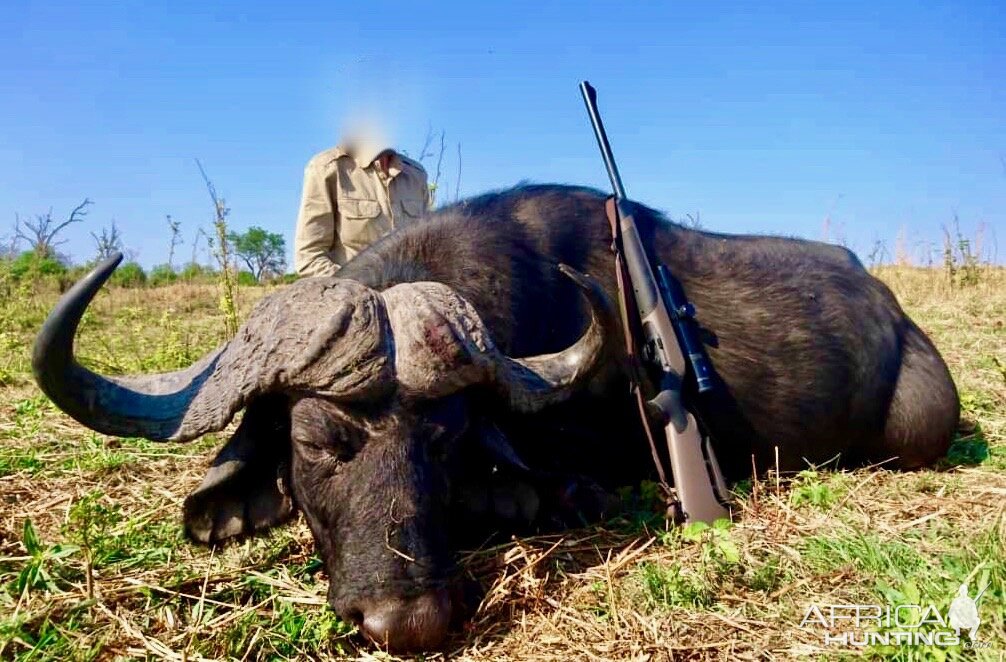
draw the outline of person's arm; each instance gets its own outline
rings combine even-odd
[[[434,199],[433,198],[433,192],[430,188],[428,182],[428,177],[425,169],[420,169],[422,186],[425,193],[424,199],[425,201],[425,211],[431,211],[433,208]]]
[[[296,272],[302,276],[330,276],[335,274],[341,266],[331,260],[329,253],[333,246],[336,238],[336,229],[335,206],[330,197],[324,175],[314,163],[309,163],[305,170],[301,203],[296,227],[294,259]]]

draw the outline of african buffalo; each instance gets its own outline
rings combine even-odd
[[[608,489],[651,477],[653,469],[624,374],[623,344],[609,303],[617,297],[603,195],[591,189],[554,185],[524,185],[457,203],[388,236],[350,261],[335,278],[304,279],[264,297],[232,340],[185,371],[159,375],[102,377],[78,365],[72,351],[76,327],[89,302],[116,265],[108,261],[72,289],[54,310],[35,343],[34,370],[40,386],[58,406],[85,425],[105,434],[183,441],[223,428],[244,408],[241,423],[185,506],[185,528],[196,541],[215,542],[280,524],[299,507],[307,519],[330,578],[329,602],[373,639],[394,649],[431,649],[442,643],[458,599],[452,591],[452,552],[473,523],[530,528],[565,525],[599,515],[609,506]],[[959,402],[950,374],[933,344],[902,310],[891,292],[842,247],[788,238],[722,235],[684,228],[639,205],[636,216],[654,222],[656,251],[678,276],[694,305],[720,382],[712,397],[689,395],[711,433],[724,472],[731,480],[749,474],[752,453],[763,468],[773,464],[776,446],[783,471],[837,458],[844,465],[892,459],[890,466],[914,469],[943,456],[958,424]]]

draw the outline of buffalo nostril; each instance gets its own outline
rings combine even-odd
[[[413,598],[403,599],[390,597],[373,599],[363,606],[363,619],[361,628],[365,635],[378,645],[393,651],[426,651],[438,648],[446,637],[451,616],[451,601],[446,590],[438,589]]]

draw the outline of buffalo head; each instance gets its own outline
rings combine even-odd
[[[428,282],[399,284],[379,292],[352,280],[333,278],[304,279],[263,298],[233,339],[184,370],[165,374],[105,377],[80,365],[73,356],[74,335],[86,307],[122,258],[104,261],[65,295],[44,324],[34,348],[33,367],[40,388],[65,412],[99,433],[183,442],[225,428],[240,409],[249,409],[200,490],[186,502],[187,529],[197,539],[210,542],[271,525],[290,513],[295,502],[304,513],[331,579],[329,601],[341,615],[358,623],[370,638],[396,649],[427,649],[441,643],[453,609],[446,582],[451,571],[448,506],[457,476],[453,468],[467,441],[484,434],[468,403],[474,397],[493,399],[507,409],[530,412],[568,398],[601,362],[614,323],[604,292],[591,279],[561,266],[590,302],[591,324],[575,344],[555,354],[512,359],[497,348],[479,314],[465,299],[443,284]],[[228,505],[218,486],[244,480],[246,493]]]

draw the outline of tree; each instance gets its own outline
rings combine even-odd
[[[236,289],[236,277],[233,271],[230,258],[231,248],[229,244],[227,225],[226,219],[230,212],[223,199],[218,196],[214,185],[206,173],[200,161],[196,158],[196,163],[215,209],[214,227],[219,244],[218,248],[213,248],[212,237],[207,235],[207,241],[220,266],[220,282],[222,286],[221,307],[225,314],[225,329],[227,337],[233,337],[237,331],[237,308],[235,299]]]
[[[445,192],[450,190],[449,184],[446,180],[441,188],[441,181],[444,163],[444,156],[446,152],[446,130],[441,130],[439,134],[439,149],[434,149],[433,144],[437,134],[429,123],[423,144],[415,159],[425,165],[427,159],[436,158],[436,164],[433,178],[429,185],[429,193],[432,207],[436,207],[442,196],[444,203],[448,202],[447,193],[440,195],[440,189],[443,188]],[[456,146],[457,150],[457,171],[454,186],[454,202],[458,201],[460,197],[460,190],[462,163],[461,144],[459,141]]]
[[[18,240],[16,236],[5,236],[0,241],[0,260],[12,260],[18,255],[17,246]]]
[[[202,227],[197,227],[192,244],[192,256],[189,265],[198,265],[198,251],[199,241],[201,237],[207,236]]]
[[[56,247],[66,240],[56,241],[56,235],[72,223],[81,222],[87,213],[87,207],[94,203],[89,199],[85,198],[83,202],[73,209],[66,220],[60,222],[53,219],[51,209],[45,214],[37,215],[35,221],[23,221],[19,216],[15,215],[15,238],[25,240],[33,252],[44,258],[56,258]]]
[[[100,234],[90,233],[95,242],[97,251],[96,259],[100,261],[107,259],[113,254],[119,252],[123,252],[123,246],[120,232],[114,220],[112,220],[110,227],[103,227]]]
[[[269,275],[280,276],[286,271],[285,250],[285,241],[281,234],[271,233],[262,228],[252,226],[244,234],[230,233],[228,239],[232,246],[235,254],[245,263],[257,282],[261,282],[262,278]]]
[[[169,270],[173,270],[173,261],[176,248],[183,243],[180,232],[181,223],[175,220],[168,214],[166,218],[171,234],[171,238],[169,246],[169,253],[167,265]]]

